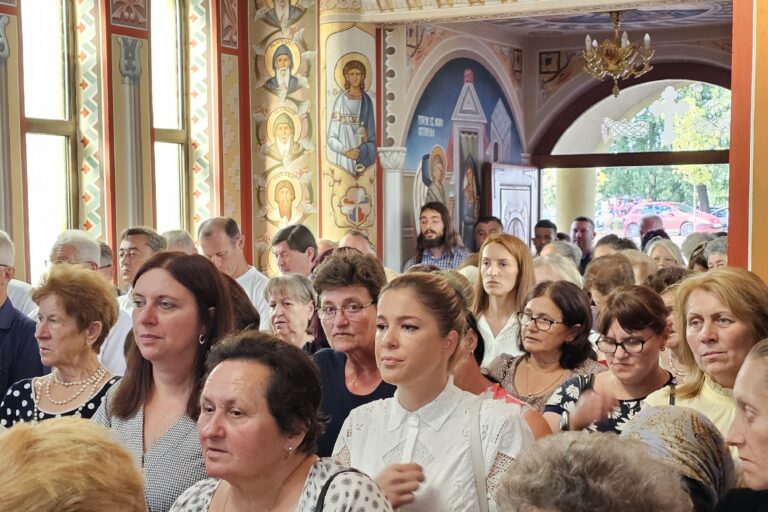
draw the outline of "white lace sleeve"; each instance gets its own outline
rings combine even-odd
[[[483,446],[485,467],[487,472],[487,481],[489,508],[491,511],[498,510],[496,499],[496,493],[500,485],[506,477],[509,467],[518,454],[534,443],[534,439],[530,429],[524,420],[518,408],[513,405],[494,400],[485,400],[481,409],[481,435]]]
[[[345,419],[334,446],[332,457],[340,464],[346,466],[351,466],[351,459],[350,448],[348,442],[351,436],[351,421],[353,421],[353,412]]]

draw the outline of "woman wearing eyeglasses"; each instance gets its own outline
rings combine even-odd
[[[518,345],[523,354],[519,356],[503,354],[494,359],[488,366],[488,375],[498,381],[513,396],[527,403],[541,412],[555,389],[566,380],[577,376],[603,372],[607,369],[598,362],[589,340],[592,323],[589,296],[574,283],[563,281],[545,281],[535,286],[526,296],[524,309],[516,315],[522,328]]]
[[[580,376],[566,381],[553,393],[545,407],[544,416],[554,431],[586,429],[592,431],[621,433],[623,427],[640,409],[643,400],[651,393],[661,388],[674,384],[674,378],[670,373],[659,366],[660,351],[664,349],[668,334],[667,309],[661,297],[654,291],[644,286],[633,285],[618,288],[603,300],[598,310],[597,329],[601,335],[597,342],[598,349],[605,354],[610,371],[586,377]]]
[[[344,421],[352,409],[373,401],[393,396],[396,387],[383,381],[376,364],[375,351],[377,300],[380,290],[387,283],[382,265],[375,257],[361,254],[356,251],[345,251],[331,256],[316,267],[313,285],[319,299],[318,315],[325,334],[332,348],[320,350],[312,356],[320,372],[322,390],[321,413],[330,417],[324,432],[318,439],[318,456],[330,456],[335,442]]]

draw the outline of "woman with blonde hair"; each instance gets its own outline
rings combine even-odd
[[[680,340],[680,360],[689,372],[683,385],[662,389],[647,397],[645,401],[649,406],[674,405],[689,407],[697,410],[709,418],[724,435],[734,418],[736,407],[732,392],[736,377],[749,351],[759,340],[768,337],[768,287],[755,273],[739,268],[724,268],[702,273],[687,279],[680,284],[676,294],[675,308]]]
[[[685,267],[685,262],[681,250],[675,243],[670,240],[660,238],[650,243],[644,252],[656,263],[658,269],[674,267]]]
[[[424,273],[402,275],[385,286],[379,297],[377,316],[376,358],[383,380],[398,387],[394,397],[369,403],[352,411],[342,428],[334,450],[335,459],[374,476],[394,508],[400,507],[411,512],[457,510],[496,510],[496,490],[506,476],[509,463],[534,440],[517,407],[497,400],[483,399],[454,385],[451,372],[460,354],[460,345],[466,329],[466,302],[443,276]]]
[[[522,310],[526,294],[535,283],[534,267],[529,247],[521,240],[511,235],[501,233],[487,238],[480,250],[480,278],[476,282],[474,303],[472,308],[485,344],[484,366],[501,354],[519,355],[520,350],[517,344],[519,333],[519,323],[516,314]]]
[[[269,306],[270,314],[270,323],[275,336],[311,354],[318,350],[314,343],[315,339],[312,333],[312,323],[315,313],[316,296],[311,282],[307,277],[297,274],[288,274],[272,277],[268,282],[263,294]]]
[[[0,510],[7,511],[63,512],[90,512],[116,510],[123,512],[146,512],[143,489],[143,478],[130,454],[103,428],[84,419],[69,417],[50,420],[37,425],[20,424],[0,435],[0,465],[3,469],[3,475],[0,479]]]
[[[580,287],[583,285],[583,278],[579,272],[577,267],[572,260],[558,254],[551,254],[544,256],[540,256],[533,259],[535,279],[537,284],[547,280],[552,281],[562,280],[570,282]]]
[[[110,330],[118,319],[118,305],[113,286],[97,272],[76,265],[56,264],[43,278],[39,286],[33,290],[32,297],[39,307],[35,335],[39,347],[42,363],[53,369],[49,375],[19,381],[10,387],[0,403],[0,426],[9,427],[18,422],[36,422],[63,416],[74,416],[89,418],[94,415],[108,391],[117,381],[98,360],[98,354]]]

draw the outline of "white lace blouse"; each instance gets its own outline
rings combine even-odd
[[[480,410],[480,427],[485,475],[487,480],[489,511],[497,511],[496,490],[504,478],[510,464],[521,451],[533,443],[532,434],[520,414],[519,407],[499,401],[485,399],[459,389],[449,380],[447,386],[435,400],[414,412],[407,411],[398,403],[398,393],[392,398],[373,402],[354,409],[344,423],[334,449],[334,457],[342,464],[357,468],[375,478],[389,465],[414,462],[422,466],[426,478],[415,494],[415,502],[397,509],[402,512],[474,512],[478,510],[478,496],[474,477],[471,449],[471,421],[478,421],[470,417],[472,405],[475,400],[483,400]]]
[[[522,353],[518,344],[520,327],[517,315],[513,313],[497,336],[494,336],[484,314],[479,315],[477,322],[478,328],[484,340],[485,344],[484,346],[485,350],[483,360],[481,366],[485,367],[489,365],[492,360],[502,354],[508,354],[512,356],[516,356]]]

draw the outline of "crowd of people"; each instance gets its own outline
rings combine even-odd
[[[0,510],[73,511],[106,509],[155,512],[242,511],[588,511],[768,511],[768,287],[755,273],[727,265],[727,236],[692,234],[680,247],[667,237],[657,218],[642,219],[641,244],[612,234],[595,241],[594,221],[577,216],[565,235],[550,220],[539,221],[528,241],[504,233],[500,219],[481,216],[474,228],[474,253],[464,247],[441,203],[423,205],[416,251],[401,273],[384,267],[365,232],[350,229],[339,241],[319,240],[303,224],[284,227],[270,241],[280,275],[269,278],[246,261],[246,239],[233,219],[216,217],[202,222],[195,238],[181,230],[162,234],[141,225],[123,231],[116,250],[119,273],[113,272],[113,249],[78,230],[64,231],[52,245],[46,274],[33,285],[14,279],[14,242],[0,230],[0,468]]]

